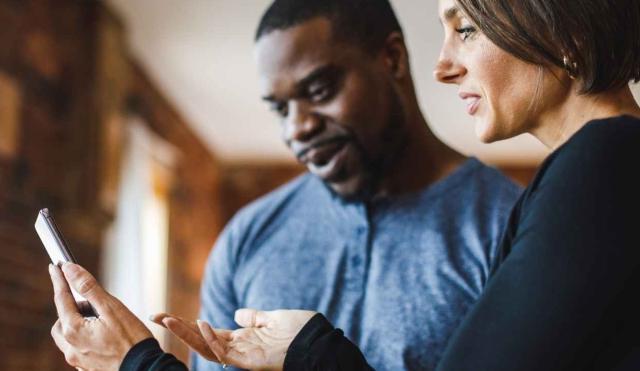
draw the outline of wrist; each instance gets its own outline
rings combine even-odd
[[[142,364],[147,357],[151,354],[163,352],[160,345],[156,339],[151,336],[137,342],[129,347],[122,355],[120,369],[136,370],[140,367],[136,367]]]

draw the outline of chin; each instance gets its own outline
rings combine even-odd
[[[504,132],[504,128],[497,124],[496,120],[490,119],[481,118],[477,118],[475,125],[475,131],[476,135],[481,142],[486,143],[491,143],[507,139],[514,136]]]
[[[489,143],[493,142],[497,140],[495,133],[494,126],[490,123],[485,120],[481,119],[477,119],[475,125],[475,132],[477,137],[481,142],[485,143]]]
[[[332,183],[327,184],[331,190],[341,198],[347,201],[362,201],[367,199],[370,193],[370,189],[361,177],[355,177],[340,182]]]

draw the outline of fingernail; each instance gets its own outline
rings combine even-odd
[[[201,329],[207,327],[205,326],[206,322],[203,321],[198,319],[197,321],[196,319],[196,323],[199,329],[200,327]]]
[[[78,270],[78,266],[70,262],[65,262],[61,264],[61,268],[64,272],[68,274],[72,273],[76,273]]]

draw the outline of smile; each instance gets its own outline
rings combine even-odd
[[[310,149],[305,157],[305,162],[311,172],[318,176],[326,181],[331,181],[340,175],[348,150],[348,141],[336,141]]]
[[[466,105],[466,109],[468,114],[470,115],[474,115],[477,111],[480,103],[481,98],[480,96],[476,94],[464,93],[460,93],[459,95],[464,101]]]

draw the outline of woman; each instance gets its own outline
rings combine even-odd
[[[477,136],[487,143],[530,132],[553,151],[514,209],[502,246],[502,261],[494,271],[484,294],[458,329],[439,365],[440,370],[545,370],[636,369],[640,361],[640,306],[635,299],[640,277],[640,251],[636,237],[636,214],[640,207],[640,182],[635,178],[636,159],[640,158],[640,110],[627,84],[640,79],[640,3],[636,0],[439,0],[439,13],[446,35],[435,75],[439,81],[458,85],[468,113],[474,117]],[[247,328],[234,332],[214,331],[204,323],[198,328],[173,318],[162,319],[165,326],[180,330],[187,342],[210,359],[243,367],[295,370],[349,370],[370,369],[361,353],[319,314],[298,311],[252,312],[240,312],[239,323]],[[145,366],[167,357],[148,339],[129,350],[123,368],[140,360],[138,369],[166,369]],[[149,335],[141,333],[120,348],[125,349]],[[60,272],[53,269],[54,280],[62,287]]]

